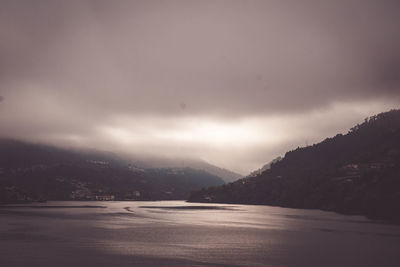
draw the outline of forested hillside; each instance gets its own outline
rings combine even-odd
[[[202,202],[241,203],[275,205],[287,207],[320,209],[340,212],[350,214],[363,214],[372,218],[400,220],[400,110],[393,110],[366,119],[363,123],[355,126],[345,135],[339,134],[320,143],[287,152],[282,160],[276,162],[267,170],[255,177],[245,178],[233,183],[201,190],[193,193],[188,201]]]

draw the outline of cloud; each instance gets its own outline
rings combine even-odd
[[[301,122],[316,112],[327,114],[335,110],[337,116],[331,115],[330,132],[318,127],[324,118],[308,126],[317,139],[340,130],[367,115],[369,111],[377,112],[398,106],[400,98],[399,64],[400,60],[399,7],[398,1],[250,1],[46,1],[6,1],[0,2],[0,95],[4,97],[0,101],[0,135],[36,140],[50,140],[62,144],[89,144],[113,149],[124,139],[135,143],[135,149],[145,153],[193,154],[231,168],[238,166],[235,161],[245,162],[237,170],[244,171],[303,141],[296,138]],[[272,142],[265,127],[271,127],[271,118],[278,122],[279,138]],[[334,107],[347,106],[345,115]],[[283,128],[286,120],[292,122]]]

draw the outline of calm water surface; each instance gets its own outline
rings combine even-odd
[[[31,205],[0,207],[0,266],[363,266],[400,266],[400,226],[376,223],[359,216],[343,216],[335,213],[311,210],[300,210],[263,206],[212,204],[196,204],[179,201],[163,201],[159,202],[50,202]]]

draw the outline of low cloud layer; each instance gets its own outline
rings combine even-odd
[[[291,148],[318,141],[329,135],[345,131],[355,123],[374,113],[398,107],[400,100],[400,37],[398,33],[400,4],[396,1],[248,1],[1,1],[0,9],[0,135],[63,145],[78,145],[134,153],[197,157],[239,172],[246,173]]]

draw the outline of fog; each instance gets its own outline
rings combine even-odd
[[[398,1],[249,1],[199,1],[3,1],[0,6],[0,136],[67,146],[89,147],[125,153],[197,158],[245,174],[291,149],[320,141],[339,132],[346,133],[348,129],[368,116],[398,107],[400,100],[400,35],[398,31],[400,5]]]

